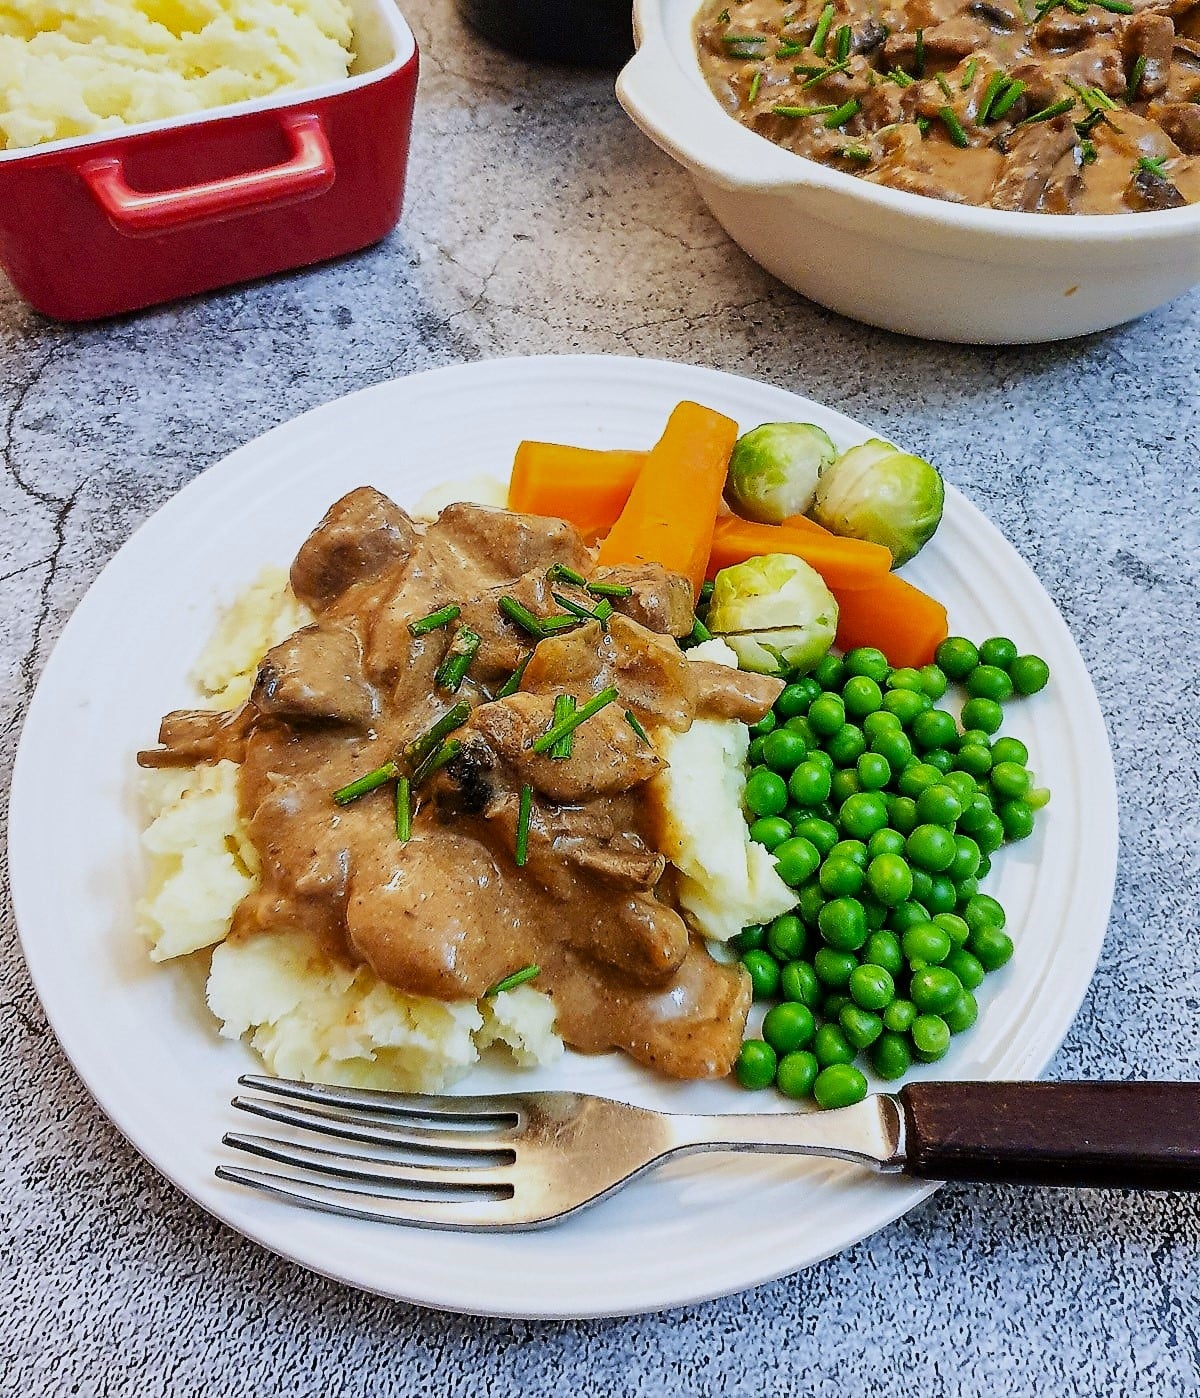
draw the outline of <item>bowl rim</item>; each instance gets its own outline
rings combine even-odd
[[[694,175],[731,190],[765,194],[812,189],[855,200],[866,206],[942,229],[1063,244],[1117,244],[1143,240],[1172,241],[1200,232],[1200,202],[1169,210],[1122,214],[1052,214],[999,210],[984,206],[957,204],[869,182],[788,150],[751,130],[725,112],[704,78],[694,38],[694,25],[703,0],[634,0],[634,31],[637,50],[618,76],[615,93],[629,116],[653,140]],[[680,21],[686,10],[686,29]]]
[[[155,120],[113,127],[100,131],[7,150],[0,148],[0,165],[50,158],[78,150],[88,150],[109,142],[126,141],[137,137],[280,109],[298,107],[370,86],[387,79],[416,61],[418,54],[415,34],[393,0],[347,0],[351,5],[369,10],[382,21],[392,43],[392,54],[389,60],[366,71],[328,82],[300,88],[285,88],[257,97]]]

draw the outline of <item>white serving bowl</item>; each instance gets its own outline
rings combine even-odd
[[[704,81],[693,32],[698,0],[635,0],[634,19],[638,51],[617,79],[617,97],[640,129],[691,173],[704,200],[731,237],[767,270],[812,300],[866,323],[922,338],[986,344],[1027,343],[1069,338],[1120,324],[1163,304],[1200,282],[1200,204],[1156,213],[1047,216],[959,205],[870,183],[790,152],[749,130],[725,112]]]

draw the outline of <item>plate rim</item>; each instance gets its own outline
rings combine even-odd
[[[940,1184],[901,1180],[888,1207],[873,1213],[867,1225],[821,1252],[760,1271],[751,1279],[737,1278],[696,1286],[660,1302],[528,1310],[511,1306],[466,1304],[451,1297],[382,1287],[312,1257],[303,1247],[288,1248],[286,1228],[261,1227],[220,1207],[220,1198],[207,1198],[138,1141],[138,1130],[122,1106],[72,1050],[73,1027],[59,1028],[23,928],[34,921],[23,873],[20,814],[32,764],[27,741],[31,717],[45,689],[56,680],[56,662],[67,638],[86,624],[94,591],[144,532],[184,513],[191,498],[217,488],[237,471],[242,457],[262,450],[263,444],[322,414],[336,414],[352,401],[373,395],[384,398],[396,385],[486,374],[508,367],[535,374],[540,367],[577,369],[581,374],[615,362],[634,362],[658,370],[779,393],[841,419],[856,435],[875,431],[864,422],[797,392],[760,379],[683,361],[633,355],[593,354],[494,356],[446,365],[380,381],[331,399],[267,429],[211,463],[143,520],[93,578],[66,620],[47,657],[23,718],[9,792],[7,849],[11,899],[18,938],[26,968],[58,1044],[96,1105],[147,1164],[208,1214],[269,1251],[319,1275],[369,1293],[433,1309],[480,1317],[560,1320],[630,1316],[671,1310],[757,1287],[821,1262],[885,1227],[929,1197]],[[1100,890],[1096,924],[1100,928],[1086,974],[1065,1002],[1062,1031],[1040,1059],[1036,1072],[1043,1073],[1069,1032],[1094,976],[1105,939],[1117,874],[1118,802],[1111,740],[1094,684],[1061,611],[1022,554],[978,507],[947,481],[947,496],[970,515],[972,528],[982,528],[1019,558],[1039,592],[1056,615],[1086,679],[1090,707],[1103,735],[1100,782],[1105,797],[1103,812],[1090,811],[1092,841],[1102,833],[1101,860],[1108,873]]]

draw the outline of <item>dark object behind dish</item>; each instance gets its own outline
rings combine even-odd
[[[459,9],[464,21],[490,42],[520,57],[578,66],[618,68],[632,56],[634,49],[630,0],[459,0]]]

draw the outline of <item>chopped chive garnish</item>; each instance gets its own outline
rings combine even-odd
[[[815,65],[803,64],[795,64],[792,70],[793,74],[797,76],[823,76],[828,70],[828,64]]]
[[[722,41],[727,53],[732,57],[743,59],[756,59],[762,57],[762,48],[767,42],[766,36],[743,35],[725,35]]]
[[[1107,120],[1101,110],[1092,110],[1084,121],[1075,123],[1076,131],[1081,138],[1088,137],[1097,125]]]
[[[517,867],[524,867],[527,861],[529,830],[532,808],[532,787],[527,783],[520,788],[518,815],[514,856]]]
[[[418,620],[409,624],[408,630],[413,637],[417,638],[448,625],[459,617],[462,609],[456,604],[450,604],[425,616]]]
[[[582,574],[564,564],[556,562],[547,570],[546,577],[548,582],[562,581],[581,587],[586,586],[586,580]]]
[[[927,134],[931,124],[930,118],[923,116],[918,116],[915,123],[923,139]]]
[[[990,119],[992,107],[1001,91],[1005,88],[1010,81],[1002,71],[996,71],[990,78],[977,111],[976,122],[981,125]]]
[[[812,106],[801,106],[779,105],[770,108],[773,114],[789,118],[806,118],[827,113],[831,113],[838,110],[836,104],[823,104]]]
[[[1135,13],[1135,6],[1127,0],[1090,0],[1093,4],[1112,13],[1127,15]]]
[[[430,727],[405,747],[405,756],[410,763],[418,763],[450,733],[464,724],[470,715],[471,707],[466,701],[459,701]]]
[[[502,614],[537,640],[544,639],[547,634],[541,620],[516,599],[510,596],[500,597],[497,605]]]
[[[700,619],[695,616],[692,628],[685,640],[686,645],[697,645],[702,644],[712,639],[712,633]]]
[[[1165,164],[1167,156],[1154,158],[1146,157],[1140,157],[1135,168],[1146,172],[1160,179],[1167,179]]]
[[[819,55],[823,56],[831,27],[835,16],[835,5],[829,2],[822,11],[810,42],[810,47]]]
[[[411,783],[407,776],[401,775],[397,779],[396,794],[396,833],[398,841],[405,842],[410,839],[412,831],[412,816]]]
[[[704,604],[710,602],[715,588],[715,582],[710,579],[701,584],[699,596],[699,603]]]
[[[728,25],[731,21],[731,15],[729,9],[725,8],[719,13],[716,18],[717,23]]]
[[[463,625],[456,633],[445,658],[435,673],[435,684],[440,688],[455,692],[460,688],[468,670],[481,645],[481,637],[476,633]]]
[[[1098,156],[1095,144],[1092,140],[1085,138],[1080,142],[1081,160],[1084,165],[1093,163],[1097,160]]]
[[[626,710],[624,716],[626,721],[641,740],[649,745],[650,740],[646,732],[634,713],[630,710]]]
[[[1017,125],[1033,124],[1053,119],[1070,111],[1075,104],[1076,99],[1072,97],[1063,99],[1042,109],[1027,117]]]
[[[553,715],[553,724],[558,725],[571,716],[576,711],[576,701],[571,694],[558,694],[555,699]],[[569,731],[551,749],[549,754],[552,759],[569,759],[573,749],[573,732]]]
[[[602,598],[596,606],[594,614],[596,619],[600,624],[603,631],[607,631],[608,623],[614,612],[613,603],[608,598]]]
[[[532,752],[539,754],[545,754],[568,733],[572,732],[583,723],[619,697],[617,687],[610,686],[598,694],[568,717],[559,722],[555,723],[532,744]]]
[[[459,739],[447,739],[439,747],[428,754],[413,772],[411,779],[411,788],[415,789],[431,776],[461,753],[463,745]]]
[[[583,620],[598,620],[596,612],[581,604],[563,595],[552,591],[551,596],[563,609],[575,618]]]
[[[848,61],[829,65],[820,69],[801,85],[800,90],[804,91],[817,85],[833,75],[847,71],[849,65]]]
[[[828,129],[834,129],[841,126],[850,120],[861,111],[861,102],[856,98],[850,100],[833,110],[826,118],[823,124]]]
[[[946,97],[953,100],[953,93],[949,83],[943,73],[936,74],[936,80],[939,86]]]
[[[779,59],[785,59],[803,51],[804,44],[793,41],[785,41],[777,48],[774,56]]]
[[[838,28],[835,38],[835,61],[840,64],[847,62],[849,58],[853,41],[853,32],[851,26],[843,25]]]
[[[497,699],[508,697],[518,692],[523,674],[532,656],[531,651],[508,678],[496,694]]]
[[[923,28],[919,28],[915,31],[914,52],[914,72],[917,77],[923,77],[925,68],[925,45]]]
[[[763,75],[761,67],[753,75],[747,95],[747,103],[751,105],[756,101],[761,84]]]
[[[871,151],[866,147],[856,144],[843,147],[839,152],[842,157],[861,163],[869,163],[872,159]]]
[[[885,76],[902,87],[906,87],[912,85],[914,80],[905,72],[898,68],[892,68]]]
[[[967,64],[963,78],[960,84],[960,90],[964,91],[970,88],[974,81],[978,67],[978,58],[972,57]]]
[[[945,126],[951,142],[957,147],[964,148],[969,145],[969,139],[958,117],[953,108],[947,105],[942,105],[938,111],[938,115]]]
[[[1134,100],[1143,80],[1147,63],[1146,54],[1140,54],[1136,59],[1128,83],[1125,95],[1127,101]]]
[[[495,983],[484,992],[483,998],[488,998],[516,988],[536,978],[540,973],[540,968],[536,965],[528,965]]]
[[[633,588],[628,585],[609,583],[601,581],[594,581],[586,584],[586,590],[593,595],[620,598],[630,598],[633,594]]]
[[[398,769],[394,761],[390,761],[333,792],[333,799],[336,804],[343,806],[376,789],[398,776]]]
[[[1009,112],[1026,90],[1027,85],[1024,81],[1017,79],[1012,79],[1001,93],[997,100],[993,103],[990,114],[991,120],[998,120]]]
[[[579,624],[579,618],[569,614],[557,614],[543,619],[541,624],[547,636],[560,633],[570,629]]]

